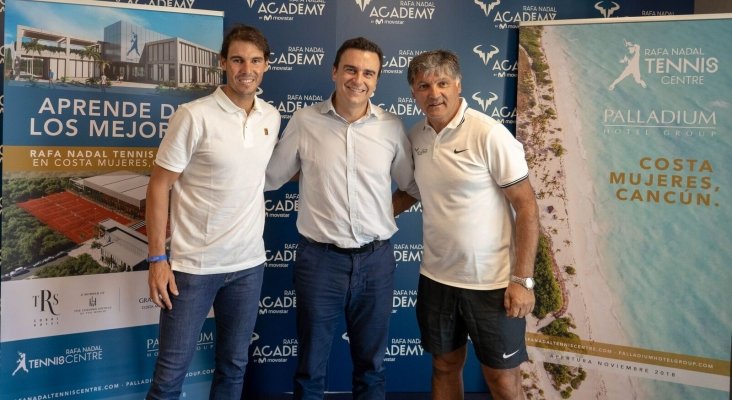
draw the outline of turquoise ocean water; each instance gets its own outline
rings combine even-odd
[[[621,305],[618,315],[632,342],[615,344],[729,361],[732,325],[732,227],[731,197],[732,177],[728,160],[732,151],[732,54],[729,49],[732,32],[732,19],[664,22],[549,26],[544,28],[559,36],[576,84],[574,90],[580,113],[582,139],[587,153],[585,167],[591,172],[597,222],[605,228],[604,237],[598,238],[600,263],[609,285]],[[729,392],[653,380],[638,379],[657,399],[728,399]],[[628,75],[610,91],[609,86],[623,72],[626,65],[621,59],[631,56],[625,41],[638,45],[640,49],[639,73],[645,88]],[[647,190],[662,196],[660,201],[647,201]],[[631,174],[642,179],[640,184],[630,184]],[[643,169],[640,162],[648,157],[650,169]],[[680,204],[690,198],[694,201],[690,205]],[[625,184],[617,183],[624,172]],[[641,199],[630,200],[635,192]],[[609,178],[615,172],[615,184]]]

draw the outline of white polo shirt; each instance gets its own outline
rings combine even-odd
[[[420,273],[431,279],[447,285],[468,289],[489,290],[506,287],[509,281],[511,265],[515,261],[513,240],[514,214],[502,190],[528,177],[528,167],[524,157],[523,147],[504,126],[486,115],[469,108],[465,99],[461,99],[461,106],[455,118],[438,134],[424,121],[416,124],[410,132],[415,168],[415,175],[422,201],[424,250]]]
[[[413,176],[413,166],[409,143],[402,124],[398,117],[370,103],[368,114],[351,124],[337,114],[330,99],[298,110],[287,125],[277,146],[267,171],[267,190],[279,188],[300,170],[299,186],[300,192],[297,226],[299,232],[310,239],[344,248],[354,248],[375,240],[389,239],[397,230],[392,207],[392,178],[400,189],[417,194]]]
[[[168,129],[157,154],[156,163],[167,170],[182,173],[172,188],[170,209],[171,250],[170,261],[173,270],[194,274],[228,273],[256,266],[267,260],[262,236],[265,217],[263,192],[266,167],[278,137],[281,116],[273,106],[257,98],[249,115],[230,100],[219,87],[213,94],[180,106],[170,121]]]

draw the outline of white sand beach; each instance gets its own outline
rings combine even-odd
[[[555,109],[557,117],[544,126],[534,125],[521,127],[531,133],[522,134],[528,156],[531,151],[535,157],[531,165],[531,180],[539,199],[540,219],[543,230],[551,237],[553,254],[558,266],[559,279],[563,281],[566,309],[561,316],[571,317],[577,328],[572,330],[582,339],[608,343],[627,343],[627,336],[617,315],[616,299],[602,273],[599,247],[604,236],[603,227],[596,221],[593,183],[589,173],[587,156],[582,139],[587,130],[582,128],[578,113],[580,99],[575,95],[572,68],[567,59],[574,56],[566,52],[561,40],[546,27],[542,39],[544,53],[550,68],[552,85],[537,86],[535,96],[536,104],[532,109],[537,116],[547,109]],[[587,378],[573,394],[573,398],[619,399],[643,398],[633,379],[621,375],[589,370]],[[529,319],[528,331],[536,331],[554,318],[550,315],[539,321]],[[548,375],[540,365],[532,365],[536,376]],[[552,150],[552,144],[558,144],[564,149],[560,157]],[[539,387],[551,387],[548,377],[539,380]],[[576,273],[572,276],[565,271],[566,266],[574,267]]]

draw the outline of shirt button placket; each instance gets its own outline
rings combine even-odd
[[[245,141],[247,137],[246,133],[247,127],[247,117],[245,113],[241,112],[239,112],[240,115],[242,119],[242,134]]]
[[[352,232],[356,238],[361,230],[358,217],[358,201],[356,188],[358,183],[357,180],[356,164],[355,159],[355,134],[352,129],[352,124],[349,124],[346,133],[346,139],[347,151],[346,155],[347,173],[347,188],[349,200],[349,215],[351,219]]]
[[[434,160],[436,159],[438,155],[439,145],[440,136],[436,133],[433,133],[434,136],[432,154],[432,159]]]

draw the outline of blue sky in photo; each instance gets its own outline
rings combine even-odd
[[[134,8],[126,8],[124,4],[101,2],[92,6],[89,2],[79,3],[67,3],[21,0],[6,0],[5,34],[4,40],[7,45],[16,40],[17,25],[22,25],[91,40],[103,41],[104,27],[122,20],[171,37],[178,37],[218,52],[223,37],[223,16],[193,14],[188,9],[183,12],[162,10],[158,7],[146,9]],[[222,29],[210,29],[212,23]]]

